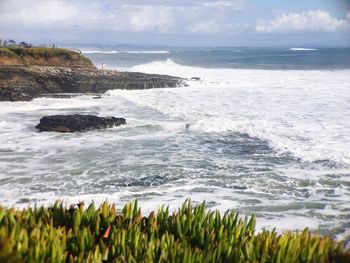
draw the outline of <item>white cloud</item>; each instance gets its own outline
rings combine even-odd
[[[219,0],[220,1],[204,2],[201,4],[204,6],[210,7],[229,8],[233,8],[237,10],[239,10],[243,9],[243,5],[242,2],[235,1]]]
[[[0,20],[2,24],[9,23],[15,24],[32,25],[45,25],[55,23],[63,22],[78,13],[79,11],[76,7],[66,2],[60,1],[50,1],[39,3],[36,1],[29,1],[25,4],[21,6],[21,1],[16,0],[3,3],[0,7]],[[19,8],[11,9],[19,5]],[[32,2],[32,5],[29,3]]]
[[[222,31],[222,26],[221,26],[214,21],[212,20],[208,20],[206,21],[202,21],[191,26],[190,31],[194,33],[209,33],[218,32]]]
[[[278,16],[270,21],[260,20],[257,21],[256,30],[258,32],[263,32],[267,33],[274,32],[301,31],[320,31],[331,32],[336,30],[341,29],[349,28],[350,25],[349,20],[350,15],[348,13],[347,19],[338,19],[332,16],[327,12],[320,10],[316,10],[314,11],[310,11],[298,13],[293,13],[283,14]]]
[[[7,25],[7,28],[14,27],[26,29],[67,29],[92,30],[111,32],[146,32],[169,33],[178,32],[201,33],[217,33],[234,29],[230,25],[233,13],[243,8],[241,0],[197,1],[180,1],[178,6],[174,0],[162,1],[154,0],[146,3],[142,0],[137,1],[118,0],[114,1],[84,0],[26,0],[24,4],[19,0],[8,0],[3,2],[0,0],[0,23],[4,29]]]

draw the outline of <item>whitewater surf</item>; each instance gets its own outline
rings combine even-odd
[[[331,234],[341,238],[349,233],[349,221],[350,131],[350,67],[334,61],[334,66],[325,69],[319,62],[323,60],[322,49],[309,52],[294,52],[301,60],[285,68],[284,57],[293,52],[287,49],[279,51],[253,51],[244,49],[222,50],[198,50],[191,51],[185,50],[171,50],[167,53],[146,53],[142,50],[138,53],[89,53],[96,65],[103,61],[107,63],[107,68],[174,75],[189,79],[186,87],[143,90],[111,90],[97,100],[84,96],[67,99],[42,98],[27,102],[0,102],[0,159],[1,181],[0,203],[20,207],[36,204],[49,204],[59,199],[68,204],[80,201],[100,203],[106,199],[121,205],[137,198],[146,214],[162,204],[168,204],[172,210],[189,197],[196,203],[206,200],[208,208],[217,209],[223,212],[232,208],[247,214],[256,213],[258,226],[282,230],[309,227],[324,234]],[[98,131],[69,134],[39,133],[34,127],[42,116],[47,115],[76,113],[104,116],[121,116],[127,119],[127,126]],[[249,66],[252,56],[257,62],[253,68]],[[218,59],[214,65],[210,63],[214,57]],[[305,60],[305,56],[311,56],[310,61]]]

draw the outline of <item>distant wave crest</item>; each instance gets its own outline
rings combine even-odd
[[[290,51],[316,51],[319,49],[311,48],[289,48]]]
[[[83,50],[82,53],[87,54],[120,54],[124,53],[131,54],[170,54],[170,52],[165,50],[126,50],[114,50],[110,51],[96,50]]]

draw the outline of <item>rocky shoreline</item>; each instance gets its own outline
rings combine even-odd
[[[111,70],[100,70],[92,68],[59,67],[37,66],[27,67],[17,66],[0,66],[0,101],[28,101],[38,97],[42,97],[43,94],[75,93],[88,94],[86,93],[102,94],[111,89],[126,89],[131,90],[135,89],[168,88],[186,85],[183,79],[176,77],[165,75],[137,73],[138,72],[122,72]]]

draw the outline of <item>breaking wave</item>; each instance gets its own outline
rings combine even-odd
[[[319,49],[311,48],[289,48],[290,51],[316,51]]]
[[[225,132],[230,131],[244,133],[257,138],[268,141],[275,150],[283,152],[292,153],[295,157],[310,161],[330,160],[350,166],[350,140],[347,135],[350,131],[350,107],[348,103],[350,96],[349,86],[350,78],[350,70],[329,71],[321,70],[304,71],[296,70],[263,70],[241,69],[213,69],[183,66],[169,59],[165,61],[157,61],[132,67],[130,70],[148,73],[158,73],[178,76],[186,78],[198,77],[199,81],[188,80],[190,87],[172,90],[128,91],[111,91],[107,94],[121,96],[141,106],[151,108],[173,117],[180,118],[190,123],[192,128],[208,132]]]
[[[124,54],[122,53],[131,54],[170,54],[170,51],[162,50],[114,50],[110,51],[98,50],[82,50],[81,52],[84,54]]]

